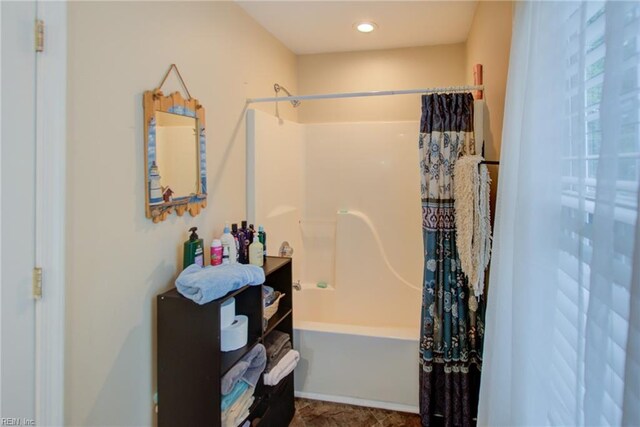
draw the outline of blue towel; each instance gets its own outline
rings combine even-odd
[[[267,360],[265,347],[262,344],[258,344],[229,370],[223,377],[221,381],[221,393],[225,395],[230,393],[239,381],[243,380],[253,387],[255,387],[260,377],[266,366]]]
[[[239,381],[234,387],[231,393],[223,396],[221,402],[221,411],[224,411],[230,407],[234,402],[240,398],[249,387],[249,385],[244,381]]]
[[[214,266],[201,267],[195,264],[192,264],[182,271],[176,280],[176,287],[181,294],[201,305],[221,297],[232,291],[236,290],[246,285],[259,285],[265,282],[265,275],[263,269],[254,265],[233,264]]]

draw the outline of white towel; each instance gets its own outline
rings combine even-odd
[[[456,237],[456,244],[460,260],[461,268],[468,278],[471,292],[469,302],[471,310],[475,311],[478,303],[474,297],[479,298],[484,288],[484,274],[489,262],[491,247],[491,232],[489,198],[490,184],[490,179],[486,165],[479,163],[484,159],[480,156],[474,155],[472,156],[463,156],[457,159],[454,169],[454,186]]]
[[[295,350],[290,350],[280,361],[276,366],[271,369],[269,373],[264,374],[264,384],[271,386],[277,385],[280,381],[292,372],[295,368],[300,358],[299,352]]]

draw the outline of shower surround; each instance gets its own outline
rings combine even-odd
[[[267,251],[275,256],[282,241],[288,241],[294,249],[293,260],[294,280],[300,280],[302,290],[294,293],[294,340],[302,358],[295,375],[297,396],[414,412],[418,412],[418,348],[423,260],[417,140],[419,129],[418,122],[383,122],[300,124],[282,120],[260,111],[249,110],[247,114],[247,194],[248,216],[251,222],[264,225],[268,234]]]

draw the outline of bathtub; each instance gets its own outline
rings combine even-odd
[[[306,317],[294,315],[294,337],[295,347],[301,352],[301,359],[295,372],[295,393],[298,397],[409,412],[418,413],[418,339],[419,331],[417,327],[377,327],[337,323],[320,322],[300,319]],[[305,305],[305,299],[310,303],[318,299],[318,294],[332,292],[324,290],[304,289],[294,294],[297,313],[301,313],[300,306]]]
[[[247,201],[249,222],[264,225],[268,235],[267,252],[275,256],[282,241],[287,241],[293,248],[293,279],[301,284],[301,290],[293,292],[294,332],[294,347],[300,351],[301,359],[295,373],[295,393],[301,397],[418,413],[419,335],[423,258],[418,158],[418,124],[414,122],[303,124],[277,119],[263,112],[249,111],[247,115]]]

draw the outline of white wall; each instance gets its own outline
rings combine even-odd
[[[249,212],[250,220],[257,225],[264,225],[267,232],[267,254],[276,256],[283,241],[287,241],[294,249],[293,280],[300,280],[300,270],[304,260],[304,252],[301,239],[299,222],[302,216],[304,183],[304,125],[286,120],[282,120],[261,111],[250,110],[247,119],[248,133],[247,148],[252,166],[248,168],[253,171],[247,185]]]
[[[314,289],[319,281],[327,282],[329,289],[318,292],[312,300],[301,301],[294,319],[365,326],[412,328],[419,324],[420,294],[422,275],[422,244],[418,157],[418,122],[298,124],[287,121],[280,122],[273,116],[260,112],[251,112],[248,118],[250,133],[248,150],[255,153],[255,174],[248,192],[254,201],[256,222],[266,225],[270,253],[274,253],[284,239],[294,246],[294,280],[301,280],[304,288]]]
[[[464,85],[466,80],[465,63],[465,43],[459,44],[354,52],[302,55],[298,58],[299,92],[305,94],[403,89],[459,85]],[[301,103],[299,116],[300,121],[307,123],[370,121],[419,121],[421,104],[419,94],[410,95],[311,101]]]
[[[213,235],[221,234],[224,220],[241,220],[245,214],[245,170],[244,101],[246,97],[272,96],[275,81],[297,92],[296,57],[231,2],[69,2],[68,89],[68,170],[66,379],[66,425],[125,425],[146,426],[154,424],[152,397],[155,387],[155,295],[171,287],[181,265],[182,245],[188,228],[196,225],[208,244]],[[198,98],[206,110],[209,206],[197,218],[173,216],[158,225],[145,218],[144,195],[142,93],[155,87],[171,63],[177,64],[193,96]],[[296,120],[296,113],[287,104],[280,105],[283,117]],[[260,107],[273,112],[273,105],[265,104]],[[168,89],[178,88],[173,79]]]

